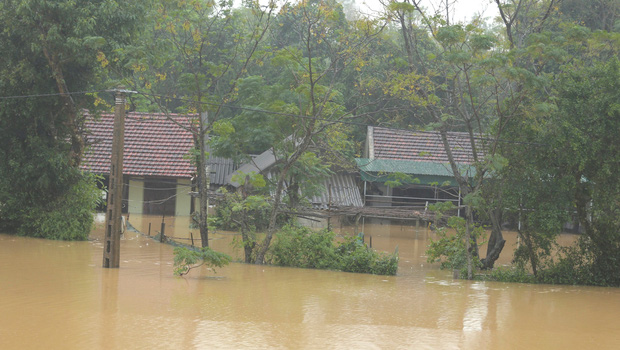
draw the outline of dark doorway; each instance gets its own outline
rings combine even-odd
[[[175,214],[176,202],[176,191],[177,181],[174,179],[150,179],[144,181],[144,200],[143,213],[147,215],[159,215],[172,216]]]

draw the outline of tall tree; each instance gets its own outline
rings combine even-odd
[[[562,0],[559,5],[560,11],[569,19],[587,27],[593,30],[615,31],[620,33],[620,2],[613,0]]]
[[[235,100],[238,92],[238,84],[252,65],[259,64],[262,55],[261,44],[270,25],[275,2],[263,6],[256,2],[247,2],[245,8],[234,10],[232,1],[216,2],[205,0],[181,1],[162,0],[157,3],[149,22],[153,27],[148,33],[149,39],[127,51],[128,65],[133,68],[134,75],[128,80],[137,90],[150,92],[142,96],[151,107],[155,107],[165,113],[175,110],[187,114],[196,149],[195,159],[200,206],[198,223],[203,247],[208,246],[208,228],[207,223],[208,199],[207,148],[208,135],[222,114],[226,112],[222,106]]]
[[[558,84],[557,112],[550,121],[555,128],[549,128],[554,148],[568,150],[557,155],[557,160],[564,168],[563,178],[568,178],[574,190],[573,201],[579,221],[584,227],[584,235],[581,239],[580,253],[587,271],[580,271],[591,278],[590,283],[616,286],[620,286],[620,205],[620,187],[617,176],[620,171],[620,140],[617,132],[620,128],[620,62],[616,56],[607,62],[600,62],[576,71],[570,71],[560,77]]]
[[[27,95],[31,98],[0,99],[0,207],[0,224],[21,234],[58,238],[86,238],[91,228],[93,206],[96,200],[93,179],[83,175],[77,170],[84,148],[82,132],[84,118],[82,109],[94,110],[93,99],[79,92],[92,89],[99,82],[101,62],[98,58],[127,43],[135,26],[143,2],[133,2],[123,7],[115,1],[50,1],[36,0],[18,1],[8,0],[0,3],[0,46],[4,53],[0,59],[0,92],[0,96]]]
[[[293,132],[277,141],[274,150],[279,160],[279,170],[274,193],[274,203],[266,236],[256,247],[256,263],[262,264],[277,226],[276,220],[279,212],[285,183],[301,160],[309,160],[313,158],[308,152],[313,146],[329,137],[327,131],[336,124],[358,116],[357,111],[360,106],[349,110],[345,108],[342,89],[342,82],[349,69],[356,71],[361,70],[369,54],[368,48],[370,43],[376,39],[382,28],[372,21],[366,20],[347,22],[341,6],[333,1],[301,1],[282,7],[278,16],[278,26],[273,38],[276,51],[270,63],[282,71],[281,82],[289,87],[279,102],[278,112],[286,112]]]
[[[554,1],[517,1],[497,2],[504,25],[504,31],[490,31],[476,18],[470,24],[454,23],[450,17],[450,2],[445,2],[439,12],[430,12],[422,7],[420,1],[408,0],[401,2],[391,2],[387,4],[388,15],[399,25],[402,36],[403,53],[409,62],[405,69],[395,70],[387,86],[391,93],[406,100],[421,113],[426,115],[427,124],[420,127],[438,131],[448,157],[450,167],[464,197],[466,224],[465,235],[467,254],[467,277],[472,279],[478,252],[477,244],[471,235],[474,225],[474,211],[491,222],[491,233],[486,257],[481,260],[483,267],[491,268],[505,245],[501,229],[502,198],[497,192],[485,190],[494,183],[488,180],[507,163],[498,150],[506,133],[506,125],[520,114],[530,92],[528,87],[536,83],[537,66],[525,66],[523,53],[514,50],[525,46],[528,35],[542,31],[549,17],[557,10],[554,6]],[[447,137],[449,131],[463,131],[468,134],[472,152],[472,168],[476,171],[464,174],[452,155],[452,148]]]

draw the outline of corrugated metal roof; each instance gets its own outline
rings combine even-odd
[[[390,173],[402,173],[410,175],[419,180],[421,184],[439,183],[440,185],[449,180],[451,186],[456,185],[450,165],[447,163],[384,159],[355,158],[355,162],[360,169],[362,180],[376,182],[386,182]],[[461,175],[470,177],[475,174],[475,169],[468,164],[459,164]]]
[[[314,209],[328,209],[330,206],[335,207],[363,207],[363,202],[360,189],[356,181],[355,174],[337,173],[322,181],[322,185],[323,191],[318,195],[316,195],[309,199],[309,200]],[[274,179],[274,173],[269,170],[262,174],[269,179]],[[283,192],[286,193],[287,187],[285,182]]]
[[[211,174],[210,179],[210,184],[223,185],[229,184],[226,180],[227,176],[234,172],[236,170],[236,166],[232,159],[210,156],[208,164],[209,164],[209,170]]]
[[[363,201],[361,196],[360,189],[355,180],[355,176],[348,174],[333,174],[330,178],[323,181],[323,186],[324,190],[319,196],[314,196],[311,200],[313,207],[321,209],[327,209],[330,205],[333,206],[348,207],[346,206],[363,207]]]
[[[322,194],[313,197],[310,200],[313,206],[323,209],[327,208],[330,202],[330,188],[331,190],[331,206],[354,206],[359,207],[363,206],[363,201],[361,197],[360,190],[353,175],[338,173],[323,181],[324,190]],[[226,178],[228,183],[235,187],[239,187],[241,184],[232,181],[232,175],[239,173],[248,173],[253,172],[263,174],[266,178],[271,179],[274,175],[270,168],[276,163],[276,158],[272,149],[270,149],[255,157],[249,162],[243,165],[233,173],[230,173]],[[287,192],[285,187],[284,192]]]
[[[242,165],[235,171],[228,174],[225,179],[227,184],[229,184],[235,187],[239,187],[241,184],[232,181],[232,176],[241,173],[248,174],[252,172],[259,174],[275,164],[276,158],[273,149],[270,149],[257,156],[252,158],[248,163]]]

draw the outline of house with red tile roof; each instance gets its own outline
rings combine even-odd
[[[194,146],[192,127],[196,116],[192,115],[129,112],[126,116],[125,129],[123,169],[125,188],[123,195],[123,212],[133,214],[176,216],[188,216],[194,209],[193,199],[190,195],[193,187],[193,179],[196,171],[190,160],[190,153]],[[103,114],[99,116],[89,116],[85,125],[87,149],[80,167],[85,171],[101,175],[105,178],[109,175],[113,133],[114,114]],[[211,180],[214,186],[223,185],[225,176],[235,170],[232,160],[215,157],[210,157],[209,162],[212,171]]]
[[[364,158],[357,158],[356,162],[363,182],[363,198],[366,206],[414,206],[421,207],[433,203],[443,201],[451,201],[456,205],[460,205],[461,201],[459,189],[453,175],[443,143],[438,132],[418,131],[407,131],[389,128],[368,126],[367,136],[364,154]],[[469,134],[459,132],[448,132],[448,140],[454,158],[459,165],[463,175],[473,176],[473,154]],[[405,174],[414,179],[413,183],[403,183],[399,186],[393,187],[385,184],[392,179],[393,174]]]

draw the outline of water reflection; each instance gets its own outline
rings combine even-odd
[[[121,240],[121,269],[101,269],[101,234],[95,232],[91,241],[69,243],[0,235],[0,349],[50,348],[75,349],[298,349],[561,349],[618,348],[620,344],[620,293],[619,289],[473,282],[452,279],[451,273],[438,270],[437,266],[426,262],[424,250],[433,233],[422,228],[366,224],[364,230],[376,249],[392,251],[398,246],[401,257],[398,276],[381,276],[252,265],[234,263],[214,273],[206,268],[197,269],[184,279],[172,275],[172,247],[128,231]],[[212,245],[231,253],[232,233],[214,232]],[[175,222],[173,236],[181,236],[182,226]]]

